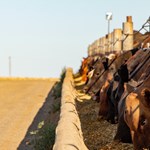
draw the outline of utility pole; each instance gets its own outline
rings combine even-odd
[[[11,56],[9,56],[8,60],[9,58],[9,77],[11,77]]]

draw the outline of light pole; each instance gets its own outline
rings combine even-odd
[[[108,35],[106,36],[107,38],[107,52],[110,52],[109,47],[110,49],[111,42],[110,37],[109,33],[110,35],[110,22],[112,19],[112,12],[107,12],[106,15],[106,19],[108,22]]]
[[[110,32],[110,20],[112,20],[112,12],[107,12],[106,15],[106,19],[108,22],[108,35]]]

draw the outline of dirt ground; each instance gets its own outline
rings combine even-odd
[[[89,150],[133,150],[133,146],[132,144],[118,143],[113,141],[113,139],[115,135],[117,127],[117,125],[111,124],[108,122],[104,120],[98,118],[98,106],[99,104],[91,99],[88,95],[85,95],[82,91],[84,84],[79,81],[81,80],[76,79],[76,88],[78,92],[79,96],[77,100],[77,108],[79,115],[81,123],[82,130],[84,139],[84,141]]]
[[[25,144],[29,143],[26,137],[26,133],[30,130],[31,131],[37,128],[37,124],[43,120],[45,118],[46,118],[49,113],[50,109],[49,105],[46,105],[48,98],[50,102],[51,93],[51,90],[54,85],[56,81],[57,80],[45,79],[21,79],[17,78],[13,79],[5,78],[0,78],[0,122],[1,120],[0,127],[0,149],[3,150],[14,150],[18,149],[22,150],[29,149],[24,147],[24,143]]]

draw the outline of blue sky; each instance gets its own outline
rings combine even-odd
[[[87,57],[87,49],[88,45],[98,38],[106,35],[107,31],[107,22],[105,18],[106,12],[111,11],[113,14],[113,19],[111,22],[111,31],[115,28],[122,28],[122,22],[126,21],[126,16],[132,15],[134,24],[134,29],[140,29],[143,23],[147,20],[150,15],[150,1],[148,0],[141,1],[133,0],[119,1],[121,0],[1,0],[0,3],[0,76],[9,76],[8,57],[11,56],[12,72],[11,70],[12,76],[19,77],[59,77],[62,69],[65,67],[72,67],[75,73],[79,69],[82,57]]]

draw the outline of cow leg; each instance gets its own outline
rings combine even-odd
[[[130,129],[127,125],[124,119],[125,102],[125,99],[124,99],[120,101],[118,105],[118,109],[119,119],[118,123],[117,132],[114,138],[114,140],[119,141],[126,143],[131,143],[132,141],[130,130]]]
[[[109,104],[109,108],[107,117],[107,121],[113,124],[115,124],[116,123],[114,117],[115,119],[115,114],[114,105],[110,99],[108,100]]]
[[[113,95],[112,97],[113,91],[112,90],[113,86],[113,82],[111,83],[110,84],[107,91],[108,103],[108,108],[107,121],[113,123],[111,124],[115,124],[116,123],[114,117],[115,119],[115,109],[114,104],[112,99]]]
[[[124,120],[124,116],[122,115],[119,120],[118,127],[117,128],[117,132],[114,138],[115,141],[120,141],[126,143],[132,143],[131,135],[129,127],[127,125]]]

